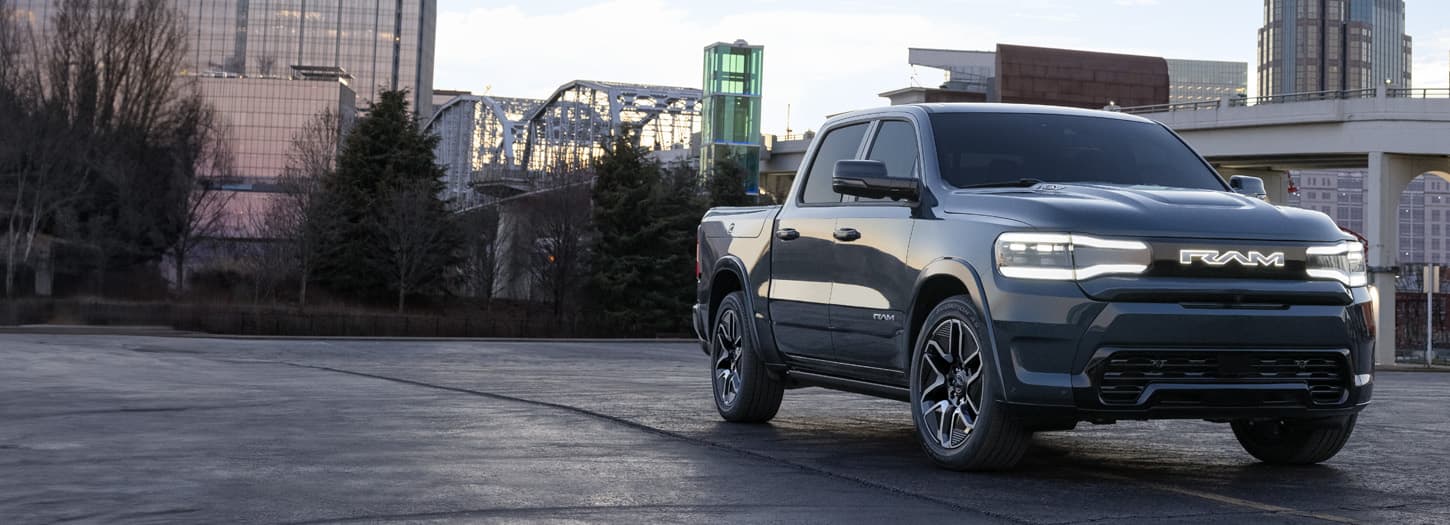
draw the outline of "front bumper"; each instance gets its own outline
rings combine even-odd
[[[1007,403],[1037,407],[1036,413],[1090,420],[1186,418],[1227,419],[1259,417],[1314,417],[1352,414],[1364,408],[1372,395],[1374,327],[1366,289],[1344,290],[1346,304],[1287,304],[1264,300],[1251,303],[1101,301],[1088,298],[1076,285],[1007,283],[1015,289],[1005,290],[989,304]]]

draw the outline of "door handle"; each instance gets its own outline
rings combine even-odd
[[[790,228],[781,228],[774,233],[776,237],[781,240],[786,241],[795,240],[801,236],[797,230]]]
[[[858,230],[851,228],[840,228],[834,231],[834,237],[840,241],[849,242],[860,239],[861,235]]]

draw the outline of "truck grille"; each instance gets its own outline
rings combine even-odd
[[[1138,405],[1145,401],[1142,396],[1152,384],[1303,384],[1307,387],[1307,402],[1315,406],[1336,405],[1344,402],[1350,375],[1344,355],[1333,352],[1265,352],[1261,351],[1183,352],[1126,351],[1113,353],[1100,363],[1099,396],[1105,405]],[[1303,395],[1287,392],[1279,393],[1244,391],[1236,397],[1215,399],[1214,392],[1192,389],[1165,389],[1155,398],[1158,404],[1193,405],[1232,403],[1281,405],[1305,403]]]

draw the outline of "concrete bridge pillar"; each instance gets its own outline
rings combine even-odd
[[[1370,283],[1374,288],[1377,297],[1376,322],[1377,329],[1376,346],[1376,364],[1388,365],[1395,363],[1395,326],[1396,272],[1391,270],[1398,265],[1398,206],[1401,194],[1415,178],[1424,173],[1450,171],[1450,160],[1440,157],[1401,155],[1376,152],[1368,155],[1369,166],[1365,179],[1366,200],[1365,217],[1365,231],[1359,232],[1369,240],[1368,264],[1371,272]]]
[[[498,204],[498,222],[494,248],[495,258],[495,275],[493,283],[492,296],[501,299],[527,299],[529,294],[528,283],[529,283],[528,250],[521,244],[526,242],[527,214],[526,199],[511,199]]]

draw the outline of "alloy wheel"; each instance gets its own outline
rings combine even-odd
[[[741,331],[737,312],[731,308],[721,313],[714,331],[715,360],[714,369],[714,387],[718,397],[724,406],[733,406],[741,391],[742,379],[740,372],[743,349]]]
[[[974,330],[962,320],[948,318],[938,323],[932,330],[919,357],[921,361],[916,379],[920,398],[915,400],[922,415],[921,431],[926,439],[949,451],[964,446],[979,417],[983,399],[983,387],[982,378],[983,366],[979,340]]]

